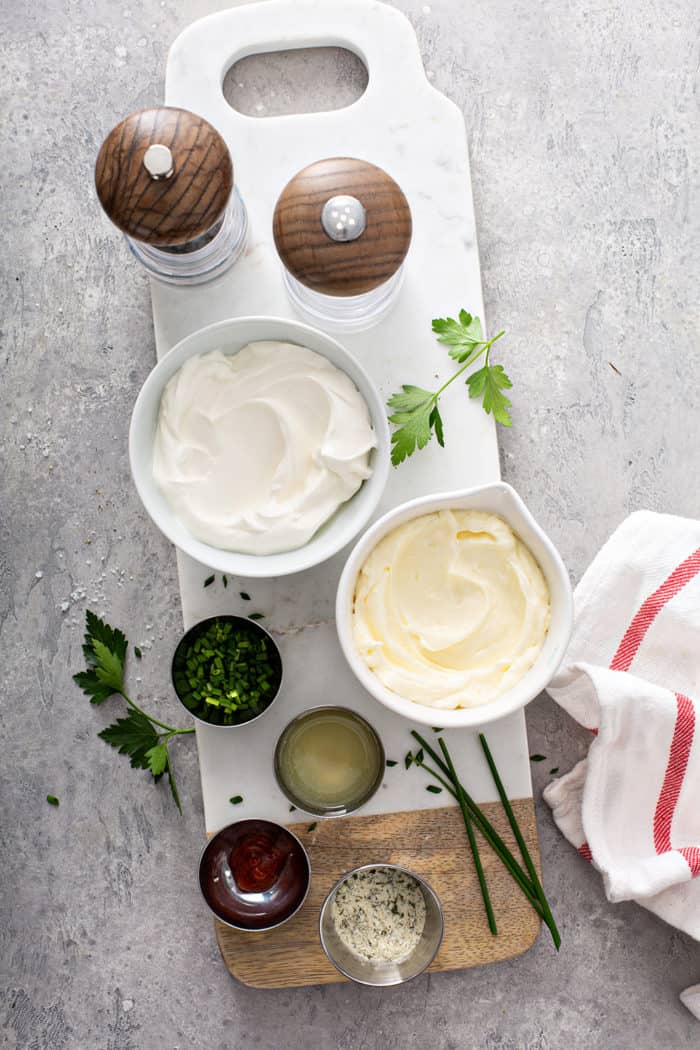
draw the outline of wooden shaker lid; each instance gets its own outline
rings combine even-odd
[[[164,247],[184,244],[200,236],[216,224],[226,207],[233,187],[233,166],[226,143],[214,127],[202,118],[186,110],[169,107],[160,107],[136,112],[121,121],[109,134],[102,145],[96,162],[95,181],[98,197],[110,220],[132,238],[151,245]]]
[[[274,212],[273,233],[276,247],[284,267],[306,287],[323,294],[344,297],[366,293],[386,282],[399,268],[409,248],[412,232],[411,212],[405,196],[395,181],[382,169],[365,161],[349,158],[330,158],[313,163],[294,176],[281,193]]]

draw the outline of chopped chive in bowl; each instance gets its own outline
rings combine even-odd
[[[172,681],[179,699],[193,716],[209,724],[229,727],[243,724],[256,718],[271,705],[279,690],[282,677],[282,666],[279,651],[273,639],[263,627],[243,617],[219,616],[202,621],[187,632],[178,645],[172,661]]]

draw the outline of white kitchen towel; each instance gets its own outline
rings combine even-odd
[[[568,653],[548,690],[554,700],[594,735],[587,758],[545,789],[544,796],[563,835],[601,872],[610,901],[633,900],[700,941],[700,835],[700,522],[649,512],[631,514],[606,543],[575,590],[575,625]]]

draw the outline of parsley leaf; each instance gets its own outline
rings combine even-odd
[[[464,363],[484,340],[480,319],[462,309],[459,314],[459,319],[447,318],[434,319],[432,323],[432,330],[438,337],[438,342],[450,347],[449,355],[459,363]]]
[[[46,799],[47,803],[55,807],[58,807],[60,803],[58,798],[51,794],[47,794]]]
[[[419,387],[404,385],[401,392],[393,395],[386,404],[393,411],[388,420],[397,426],[391,437],[392,448],[391,461],[395,467],[413,453],[416,448],[421,449],[428,443],[431,437],[435,419],[433,413],[436,408],[435,401],[436,395]],[[442,436],[442,424],[440,419],[440,432]]]
[[[145,715],[138,711],[131,709],[125,717],[120,719],[100,732],[98,736],[113,747],[117,748],[120,754],[125,754],[129,756],[132,768],[151,769],[149,754],[158,744],[158,736],[153,725]]]
[[[114,694],[123,692],[123,681],[124,663],[128,644],[126,638],[122,632],[107,625],[88,609],[86,615],[86,632],[82,648],[87,665],[87,669],[73,676],[74,681],[90,699],[91,703],[98,705]]]
[[[492,413],[496,421],[502,425],[510,427],[512,423],[509,412],[511,402],[500,390],[512,388],[512,383],[501,365],[491,366],[487,364],[467,378],[470,397],[483,397],[483,407],[486,413]]]
[[[403,384],[399,392],[392,394],[386,404],[390,412],[388,419],[395,427],[391,437],[391,463],[396,466],[429,443],[434,432],[440,447],[445,446],[443,421],[438,406],[439,399],[450,384],[461,375],[481,356],[485,354],[483,366],[468,376],[466,380],[471,398],[481,397],[484,411],[504,426],[512,426],[509,410],[512,404],[502,391],[511,387],[512,383],[501,365],[490,365],[490,355],[493,344],[505,334],[503,330],[487,341],[484,337],[480,319],[461,309],[457,319],[449,317],[433,319],[432,328],[439,343],[446,345],[450,355],[461,367],[435,392],[410,384]]]
[[[173,798],[181,813],[181,804],[170,760],[168,741],[173,736],[194,733],[193,728],[177,729],[149,716],[130,699],[125,690],[124,679],[124,667],[128,644],[127,639],[121,631],[106,624],[89,609],[86,613],[86,631],[83,649],[87,668],[73,676],[76,683],[90,698],[92,703],[99,704],[114,694],[121,694],[128,706],[128,713],[98,734],[108,744],[129,757],[132,767],[149,770],[156,782],[167,772]],[[142,657],[141,650],[135,645],[134,652],[138,660]]]
[[[150,769],[154,777],[160,777],[168,767],[169,759],[167,744],[163,743],[159,743],[151,748],[146,754]]]

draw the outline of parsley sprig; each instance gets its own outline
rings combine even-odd
[[[149,769],[156,783],[167,772],[172,795],[180,813],[182,811],[168,746],[173,737],[193,733],[195,728],[177,728],[160,721],[142,710],[127,694],[124,679],[125,665],[128,642],[123,632],[103,622],[94,612],[86,610],[86,631],[82,648],[87,666],[85,670],[74,675],[74,681],[89,698],[91,703],[99,705],[115,694],[121,695],[127,704],[128,711],[125,717],[118,719],[97,735],[121,753],[129,756],[132,768]]]
[[[440,343],[449,347],[448,353],[461,367],[435,392],[412,385],[403,385],[400,393],[392,394],[386,405],[392,412],[388,420],[397,426],[392,435],[391,463],[396,467],[416,450],[426,447],[434,432],[440,446],[444,448],[444,428],[437,401],[446,389],[481,357],[485,354],[482,367],[470,373],[466,380],[471,399],[481,397],[485,412],[493,414],[495,420],[505,426],[512,426],[509,411],[511,403],[502,391],[513,385],[501,365],[491,365],[490,360],[491,348],[506,332],[502,330],[490,340],[484,340],[480,319],[461,309],[457,319],[446,317],[432,320],[432,329]]]

